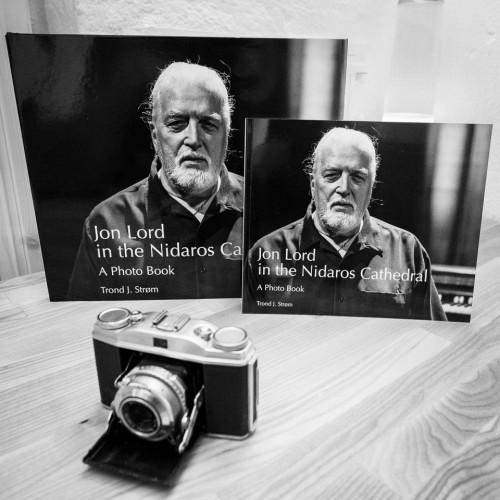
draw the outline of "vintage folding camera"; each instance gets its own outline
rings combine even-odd
[[[93,337],[98,379],[102,403],[111,409],[107,430],[84,457],[84,462],[93,466],[138,478],[167,484],[171,482],[194,436],[201,430],[212,436],[237,439],[247,438],[254,430],[257,414],[257,359],[256,350],[244,330],[236,327],[219,328],[207,321],[190,318],[187,314],[171,315],[165,311],[158,313],[143,313],[122,308],[112,308],[100,312],[94,327]]]

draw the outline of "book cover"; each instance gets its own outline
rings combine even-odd
[[[470,321],[491,130],[491,125],[430,123],[347,122],[265,119],[249,119],[246,124],[247,146],[246,150],[244,244],[246,258],[243,282],[243,313],[332,315],[461,321]]]
[[[312,116],[327,119],[342,118],[347,44],[346,40],[115,36],[7,34],[8,47],[50,300],[107,300],[241,297],[244,122],[245,117],[271,117],[298,118]],[[197,74],[196,91],[203,87],[203,105],[220,107],[227,111],[206,116],[184,95],[173,94],[181,88],[171,73],[168,87],[158,94],[158,111],[165,118],[187,110],[195,124],[195,145],[187,152],[173,152],[192,170],[215,171],[208,189],[191,192],[192,186],[171,185],[170,170],[162,167],[175,146],[169,140],[190,128],[167,123],[154,116],[153,85],[164,68],[175,61],[217,70],[230,95],[220,104],[209,75],[206,81]],[[218,135],[216,148],[205,145],[204,139]],[[191,81],[184,77],[180,81],[186,88]],[[225,113],[232,114],[230,125]]]

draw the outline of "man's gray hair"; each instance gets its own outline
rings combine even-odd
[[[234,99],[229,93],[229,78],[226,74],[209,67],[189,62],[172,62],[162,70],[152,87],[151,92],[145,104],[145,110],[143,114],[143,118],[147,123],[154,121],[161,107],[161,100],[160,98],[162,86],[166,81],[185,80],[189,81],[198,76],[202,76],[204,81],[208,84],[212,84],[213,88],[218,92],[223,102],[222,110],[223,118],[229,136],[231,125],[231,117],[234,107]]]
[[[314,147],[314,149],[310,156],[304,161],[304,171],[308,174],[312,173],[316,164],[318,161],[322,148],[326,142],[328,140],[333,136],[340,138],[352,139],[354,137],[364,142],[368,145],[368,148],[373,150],[372,159],[371,164],[375,179],[380,160],[377,150],[378,139],[365,133],[348,127],[333,127],[325,133],[319,142]]]

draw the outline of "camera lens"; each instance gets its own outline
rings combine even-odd
[[[127,423],[129,428],[135,429],[137,432],[147,434],[155,433],[158,429],[159,425],[156,415],[151,409],[142,402],[138,401],[128,401],[121,404],[121,409],[123,418]]]
[[[144,439],[153,440],[169,439],[173,444],[177,443],[183,434],[186,420],[185,416],[188,412],[186,401],[186,385],[179,375],[162,366],[143,364],[135,367],[119,382],[118,389],[112,404],[113,409],[125,427],[132,433]]]

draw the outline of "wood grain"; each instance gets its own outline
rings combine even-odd
[[[2,345],[0,352],[0,497],[12,499],[67,498],[184,499],[293,499],[338,498],[382,500],[500,498],[500,293],[500,225],[488,222],[483,228],[472,323],[468,324],[372,319],[241,314],[239,300],[123,302],[125,307],[147,311],[165,309],[207,319],[220,326],[237,325],[247,329],[258,349],[260,373],[259,427],[251,438],[240,442],[201,436],[195,444],[174,488],[168,490],[92,470],[82,463],[82,457],[104,431],[108,412],[99,402],[91,332],[97,313],[115,302],[49,303],[43,273],[0,283],[0,322]]]
[[[455,457],[470,447],[469,443],[486,431],[491,434],[490,428],[496,428],[500,413],[500,360],[497,359],[448,391],[443,397],[429,408],[407,420],[392,433],[362,454],[358,460],[368,471],[405,498],[412,498],[430,482],[436,482],[435,475],[441,476],[444,470],[447,474],[450,457]],[[497,473],[500,481],[500,467]]]

